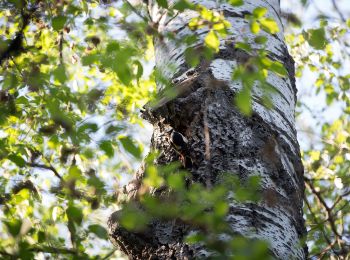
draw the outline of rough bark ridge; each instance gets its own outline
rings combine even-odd
[[[194,181],[212,185],[218,182],[224,174],[236,174],[243,181],[252,175],[259,175],[261,179],[262,201],[256,204],[252,203],[238,204],[231,202],[229,213],[226,219],[233,231],[248,237],[266,240],[270,243],[270,250],[276,259],[306,259],[307,249],[300,247],[299,241],[305,234],[305,230],[302,209],[302,200],[304,191],[303,172],[294,123],[294,109],[296,101],[296,91],[294,75],[294,61],[288,53],[284,40],[278,0],[246,0],[242,7],[233,7],[228,4],[218,4],[214,1],[193,1],[209,8],[224,12],[227,20],[232,24],[230,38],[221,42],[220,51],[210,63],[204,61],[195,69],[188,68],[184,59],[185,46],[176,46],[172,42],[165,40],[155,45],[157,67],[162,69],[165,76],[172,80],[177,87],[186,88],[176,99],[163,101],[157,108],[148,109],[143,116],[155,126],[152,141],[152,149],[163,151],[156,164],[165,164],[179,159],[167,140],[166,130],[170,127],[183,134],[189,141],[189,157],[194,161],[190,171]],[[247,59],[247,54],[234,48],[234,42],[245,39],[257,48],[263,48],[252,41],[254,36],[250,32],[248,23],[244,18],[244,14],[250,13],[259,5],[268,9],[267,16],[272,17],[279,23],[280,32],[274,35],[261,32],[268,40],[269,57],[284,64],[289,73],[289,77],[281,78],[272,74],[268,77],[268,81],[276,90],[271,97],[274,105],[274,109],[267,109],[259,102],[262,92],[257,86],[253,91],[253,117],[244,117],[231,102],[241,86],[240,82],[231,81],[231,76],[233,68]],[[202,258],[210,254],[201,246],[190,246],[182,242],[183,237],[190,231],[190,227],[176,221],[166,222],[155,221],[149,226],[149,230],[140,234],[130,233],[118,225],[118,211],[110,217],[109,223],[111,240],[132,259],[173,259]],[[162,31],[176,32],[177,38],[192,34],[186,25],[195,14],[191,11],[186,11],[169,22],[165,16],[159,26]],[[198,33],[202,40],[194,46],[200,46],[208,30],[202,28]],[[136,184],[125,191],[131,196],[140,187]],[[144,172],[142,167],[136,174],[136,179],[142,179]],[[159,13],[153,5],[155,18]],[[169,69],[169,65],[175,66],[175,71]]]

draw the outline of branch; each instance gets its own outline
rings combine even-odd
[[[30,251],[37,252],[51,253],[68,254],[77,255],[77,251],[76,251],[72,249],[64,248],[60,248],[48,246],[42,246],[38,247],[33,247],[29,249]]]
[[[339,195],[339,196],[334,203],[330,209],[333,210],[338,203],[345,197],[349,195],[350,195],[350,189],[349,191],[342,193],[344,194]]]
[[[65,254],[78,255],[77,251],[76,251],[72,249],[65,248],[61,248],[49,246],[35,246],[30,248],[27,250],[34,252],[39,252],[55,254]],[[17,259],[18,256],[16,254],[14,255],[11,254],[6,252],[7,251],[0,251],[0,255],[1,255],[9,257],[12,257],[8,259]]]
[[[332,3],[334,8],[340,17],[342,21],[342,22],[346,22],[346,20],[339,8],[335,0],[332,0]]]
[[[329,245],[321,251],[321,252],[310,257],[309,259],[315,259],[313,258],[321,259],[322,259],[322,258],[327,252],[328,251],[335,245],[336,241],[333,241],[332,244]]]
[[[306,182],[305,182],[309,187],[314,195],[315,195],[317,199],[326,211],[327,213],[327,219],[330,224],[331,228],[333,232],[337,237],[337,238],[342,239],[342,236],[339,234],[335,225],[335,221],[333,217],[331,208],[327,205],[320,192],[317,191],[310,180],[306,178],[304,178]]]
[[[134,13],[147,23],[148,23],[148,19],[141,14],[128,0],[123,0],[123,2],[127,4]]]
[[[64,37],[63,32],[62,30],[59,34],[59,41],[58,39],[59,45],[59,55],[60,65],[63,65],[63,47]]]
[[[31,167],[39,168],[48,170],[52,171],[55,175],[55,176],[61,180],[63,180],[63,179],[58,172],[52,165],[48,165],[35,163],[29,163],[27,162],[26,164]]]
[[[335,255],[339,256],[334,248],[333,248],[335,244],[336,240],[332,242],[331,242],[326,233],[324,230],[324,226],[319,223],[315,214],[312,210],[312,209],[306,197],[304,197],[305,204],[306,204],[311,214],[313,219],[317,226],[321,227],[321,232],[328,245],[332,250]]]

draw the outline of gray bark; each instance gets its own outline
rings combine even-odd
[[[165,39],[155,44],[157,67],[162,69],[163,74],[174,82],[175,86],[181,90],[177,98],[172,100],[165,99],[155,108],[147,110],[143,116],[155,126],[150,147],[163,152],[155,163],[164,164],[180,159],[168,142],[166,130],[170,127],[183,134],[189,141],[188,157],[192,158],[193,164],[188,170],[192,173],[192,181],[212,185],[217,184],[224,174],[236,174],[243,181],[254,174],[261,177],[262,200],[257,203],[235,203],[232,199],[226,220],[233,231],[249,238],[269,241],[271,254],[278,259],[306,259],[308,250],[300,245],[300,239],[305,236],[305,230],[302,209],[302,201],[304,192],[303,171],[296,134],[294,119],[294,110],[296,102],[296,91],[294,71],[294,62],[287,49],[284,39],[278,0],[256,0],[246,1],[242,7],[233,7],[228,4],[218,4],[213,0],[206,1],[193,1],[209,8],[224,12],[226,19],[232,23],[230,38],[222,41],[219,52],[210,63],[202,61],[196,69],[189,68],[184,59],[185,46],[177,46],[169,40]],[[241,83],[230,80],[234,67],[248,59],[249,55],[243,51],[234,48],[234,41],[242,41],[245,37],[255,48],[262,48],[253,41],[254,37],[250,32],[248,23],[243,16],[252,12],[258,5],[268,9],[267,16],[276,19],[281,31],[275,35],[260,32],[268,39],[268,56],[283,63],[288,72],[288,78],[283,78],[270,74],[267,81],[277,90],[270,96],[274,107],[268,110],[260,101],[262,92],[257,86],[253,90],[253,113],[251,117],[244,117],[233,104],[232,100],[241,87]],[[203,258],[210,254],[205,248],[198,246],[190,246],[182,241],[191,228],[176,221],[168,222],[154,221],[150,226],[148,232],[140,234],[128,232],[117,223],[120,212],[115,212],[110,218],[109,223],[111,240],[132,259],[170,259]],[[174,32],[179,37],[193,33],[186,25],[195,14],[191,11],[186,11],[168,23],[166,16],[160,24],[160,31],[165,32]],[[131,197],[139,187],[139,181],[133,181],[125,191]],[[201,40],[195,46],[201,46],[208,29],[198,30]],[[137,180],[143,179],[144,171],[142,167],[135,176]],[[154,5],[154,16],[159,15]],[[159,92],[163,88],[159,85]]]

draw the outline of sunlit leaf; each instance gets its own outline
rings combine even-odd
[[[228,1],[231,5],[236,6],[240,6],[244,4],[244,1],[242,0],[230,0]]]
[[[220,51],[219,50],[219,47],[220,43],[219,39],[216,33],[212,30],[207,34],[207,36],[205,38],[205,43],[208,47],[212,49],[216,52]]]
[[[318,50],[324,49],[327,43],[326,34],[325,35],[325,30],[324,28],[321,28],[317,29],[311,29],[303,33],[305,34],[306,39],[310,45],[314,48]]]
[[[54,30],[58,31],[62,29],[63,29],[64,26],[67,20],[67,17],[63,16],[57,16],[53,18],[52,19],[52,26]]]
[[[262,29],[269,33],[273,34],[277,34],[275,33],[279,32],[279,28],[278,25],[274,19],[270,18],[260,18],[259,21],[261,25]]]
[[[140,147],[136,146],[132,139],[130,137],[126,136],[120,136],[119,139],[124,149],[135,157],[138,158],[140,158],[141,154],[141,150]]]
[[[253,12],[253,16],[258,19],[263,17],[263,15],[264,17],[267,11],[267,9],[263,7],[258,7],[254,9]]]

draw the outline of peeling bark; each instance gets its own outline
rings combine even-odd
[[[228,4],[218,4],[214,1],[207,1],[193,1],[209,8],[224,12],[227,20],[232,23],[230,39],[222,40],[219,52],[210,63],[203,61],[197,68],[192,69],[187,66],[184,57],[185,46],[178,46],[166,39],[155,44],[156,64],[180,91],[178,97],[172,100],[163,99],[157,107],[147,109],[142,116],[154,125],[151,149],[162,151],[155,164],[166,164],[179,159],[179,155],[173,150],[167,138],[167,131],[170,127],[183,134],[189,142],[188,156],[192,159],[191,174],[193,182],[200,182],[206,185],[217,185],[225,174],[235,174],[244,182],[249,176],[258,175],[261,179],[262,200],[257,203],[249,203],[237,204],[232,200],[226,220],[234,232],[249,238],[269,241],[271,254],[277,259],[307,259],[307,248],[300,247],[300,239],[306,236],[302,208],[302,201],[304,192],[303,171],[296,134],[294,119],[294,110],[296,102],[296,90],[294,72],[294,62],[285,44],[278,0],[256,0],[246,1],[242,7],[233,7]],[[276,90],[271,96],[274,107],[268,110],[261,102],[262,90],[257,87],[253,88],[253,116],[244,117],[233,104],[233,98],[242,87],[240,82],[232,81],[231,77],[234,67],[250,58],[248,54],[234,47],[234,42],[243,41],[245,37],[253,47],[263,48],[254,42],[254,35],[250,32],[248,23],[243,16],[260,6],[267,8],[267,16],[276,19],[281,31],[275,35],[260,32],[267,37],[269,58],[282,62],[288,72],[288,78],[283,78],[270,74],[267,80]],[[110,217],[109,223],[111,240],[132,259],[186,259],[207,257],[211,255],[204,247],[185,244],[182,240],[192,230],[190,226],[175,220],[164,222],[155,220],[149,226],[147,232],[131,233],[122,228],[118,223],[118,211]],[[174,32],[180,37],[193,33],[186,25],[195,14],[191,11],[186,11],[170,21],[164,16],[160,24],[160,31],[165,32]],[[131,197],[135,197],[144,174],[142,167],[136,174],[136,179],[125,192]],[[201,46],[208,29],[202,29],[197,32],[202,38],[195,46]],[[154,16],[159,15],[154,5]],[[160,84],[159,91],[163,91]]]

